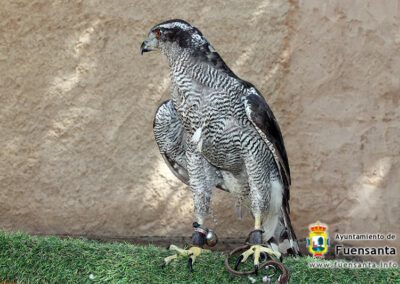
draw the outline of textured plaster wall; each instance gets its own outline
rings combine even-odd
[[[157,53],[140,56],[139,47],[151,26],[165,19],[184,18],[201,29],[228,64],[239,76],[254,83],[264,94],[281,124],[290,161],[293,179],[291,207],[293,221],[300,237],[306,237],[308,224],[319,219],[329,224],[331,231],[348,232],[399,232],[400,210],[399,188],[400,162],[400,5],[397,1],[211,1],[207,4],[197,1],[172,1],[168,4],[157,1],[3,1],[0,10],[0,229],[52,234],[83,234],[124,237],[150,235],[182,236],[190,234],[193,212],[190,192],[169,171],[159,154],[152,133],[152,119],[157,106],[170,96],[167,61]],[[221,237],[245,237],[253,226],[249,213],[241,220],[237,219],[234,208],[235,200],[225,192],[215,191],[214,208],[207,225],[215,228]]]

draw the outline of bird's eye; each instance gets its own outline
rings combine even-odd
[[[157,39],[159,39],[161,37],[161,33],[160,29],[156,29],[155,31],[154,29],[154,33]]]

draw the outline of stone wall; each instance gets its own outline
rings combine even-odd
[[[175,1],[164,5],[157,1],[35,1],[4,1],[0,9],[0,228],[13,231],[20,230],[32,233],[93,235],[114,237],[151,236],[181,236],[190,234],[193,217],[191,194],[169,171],[158,152],[152,133],[152,119],[157,106],[169,97],[169,79],[166,59],[155,53],[140,56],[139,47],[150,27],[163,20],[179,17],[190,21],[202,31],[237,75],[255,84],[264,95],[274,111],[283,131],[291,167],[293,183],[291,194],[292,219],[300,237],[306,237],[308,224],[318,219],[329,224],[331,232],[399,232],[400,210],[399,185],[400,155],[400,5],[398,1],[210,1],[208,5],[197,1]],[[249,213],[241,220],[237,219],[234,208],[235,200],[225,192],[215,191],[213,211],[207,225],[215,228],[221,237],[244,237],[253,226]]]

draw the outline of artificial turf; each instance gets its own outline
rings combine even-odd
[[[262,275],[249,277],[232,277],[224,268],[224,254],[217,252],[201,255],[195,263],[193,273],[189,272],[185,259],[178,260],[166,268],[161,268],[162,259],[171,254],[166,249],[153,246],[140,246],[124,243],[104,243],[81,239],[62,239],[58,237],[36,237],[21,233],[7,233],[0,231],[0,282],[33,283],[261,283]],[[286,258],[284,262],[291,272],[291,283],[400,283],[400,269],[316,269],[308,268],[308,263],[315,260],[309,257],[300,258]]]

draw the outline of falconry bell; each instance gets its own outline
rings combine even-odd
[[[207,244],[209,247],[213,247],[217,244],[218,240],[218,238],[214,231],[209,229],[208,230],[206,237],[207,243]]]

